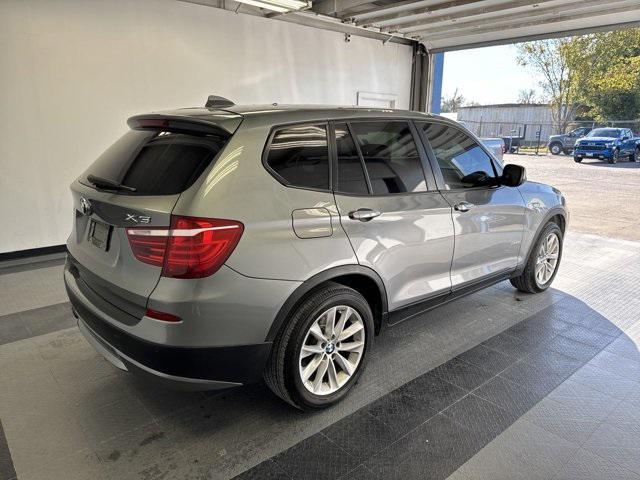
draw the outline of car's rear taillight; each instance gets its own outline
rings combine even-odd
[[[176,278],[200,278],[208,276],[216,272],[228,258],[236,246],[243,232],[243,224],[234,220],[200,218],[179,216],[172,216],[170,228],[133,228],[127,229],[127,234],[134,256],[142,262],[162,267],[162,276]]]
[[[172,222],[162,275],[167,277],[182,278],[199,278],[209,276],[219,269],[235,248],[243,232],[243,223],[231,220],[172,216]]]
[[[169,229],[165,228],[152,229],[132,228],[127,230],[127,234],[132,251],[134,255],[139,261],[152,265],[162,267],[164,262]]]

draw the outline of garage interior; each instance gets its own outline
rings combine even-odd
[[[72,315],[62,280],[64,246],[73,214],[68,184],[126,128],[126,118],[137,113],[201,104],[208,94],[219,94],[241,104],[295,103],[352,105],[438,112],[443,51],[640,26],[640,5],[637,1],[513,0],[388,1],[322,0],[280,12],[229,0],[7,1],[0,3],[0,119],[3,125],[0,144],[0,215],[6,226],[0,233],[0,480],[55,479],[317,479],[449,478],[454,479],[640,479],[640,297],[640,230],[634,211],[616,212],[617,207],[640,201],[640,171],[622,163],[611,169],[589,165],[580,178],[551,159],[504,156],[506,161],[526,165],[531,180],[551,183],[567,194],[572,215],[559,274],[550,290],[537,296],[518,293],[506,282],[413,318],[377,337],[367,369],[349,397],[331,409],[311,414],[298,412],[275,398],[263,383],[219,393],[182,393],[165,390],[113,369],[83,338]]]

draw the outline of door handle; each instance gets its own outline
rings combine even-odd
[[[472,209],[475,205],[471,203],[463,201],[455,205],[454,208],[456,211],[463,212],[467,212]]]
[[[365,208],[362,208],[357,210],[349,212],[348,215],[350,219],[357,220],[364,222],[370,221],[370,220],[381,215],[381,212]]]

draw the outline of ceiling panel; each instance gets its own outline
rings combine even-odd
[[[182,0],[269,18],[301,24],[306,26],[377,39],[387,42],[413,43],[422,42],[428,49],[440,51],[522,41],[636,26],[640,23],[640,0],[399,0],[316,0],[304,11],[277,13],[229,0]]]

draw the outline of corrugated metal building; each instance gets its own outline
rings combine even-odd
[[[536,133],[540,130],[540,138],[544,142],[548,139],[549,135],[554,134],[553,124],[550,105],[546,104],[514,104],[506,104],[471,106],[462,107],[458,110],[457,120],[463,123],[479,137],[502,137],[514,135],[518,136],[525,135],[525,141],[536,142]]]

